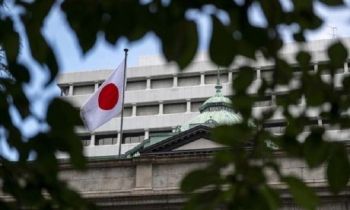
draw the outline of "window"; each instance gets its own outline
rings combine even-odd
[[[302,72],[302,68],[301,70],[300,66],[292,66],[291,68],[293,72]],[[310,65],[308,69],[310,71],[314,71],[314,65]]]
[[[327,130],[340,130],[340,128],[339,124],[337,124],[333,123],[326,119],[323,119],[322,122],[323,127]]]
[[[217,82],[217,73],[215,74],[209,75],[205,75],[205,84],[216,84]],[[228,73],[221,73],[220,71],[220,83],[227,83],[228,81]]]
[[[324,63],[319,64],[318,66],[318,70],[322,75],[329,74],[331,73],[329,69],[329,64],[324,62]],[[336,70],[335,73],[336,74],[343,73],[344,71],[343,65],[342,67]]]
[[[279,95],[276,95],[276,103],[279,105],[283,105],[288,102],[289,103],[294,104],[298,105],[296,104],[301,104],[301,100],[302,101],[300,96],[296,94],[299,94],[294,92],[292,92],[294,93],[291,92],[287,93],[279,93]]]
[[[205,101],[201,101],[199,102],[191,102],[191,112],[198,112],[200,107],[204,102]]]
[[[67,87],[61,87],[61,96],[68,96],[69,92],[69,86],[65,86]]]
[[[256,107],[264,107],[271,106],[272,104],[272,97],[270,96],[263,96],[265,97],[258,98],[258,99],[254,104],[253,106]]]
[[[166,130],[162,130],[154,131],[150,131],[149,134],[150,136],[156,134],[173,133],[172,132],[172,130],[170,129]]]
[[[118,138],[117,134],[111,134],[109,135],[96,135],[95,140],[95,145],[112,145],[117,143],[117,138]]]
[[[179,77],[178,80],[178,85],[179,87],[184,86],[195,86],[200,85],[200,77],[199,75],[197,76],[193,76],[183,77]]]
[[[122,142],[123,144],[138,143],[142,142],[144,139],[145,138],[144,133],[127,133],[123,134],[123,140]]]
[[[123,113],[123,117],[130,117],[132,114],[132,107],[124,107]],[[121,117],[121,113],[120,113],[115,117]]]
[[[270,81],[268,80],[272,80],[273,74],[274,69],[261,69],[261,78]]]
[[[270,132],[275,134],[279,134],[284,132],[286,126],[286,122],[282,121],[278,121],[274,122],[270,122],[265,124],[264,126],[265,130],[271,131]]]
[[[164,104],[164,114],[182,113],[186,112],[186,103],[178,103],[174,104]]]
[[[85,135],[87,136],[80,136],[80,138],[82,142],[83,146],[89,146],[91,141],[91,136]]]
[[[146,105],[144,106],[137,106],[136,111],[136,115],[138,116],[142,116],[157,115],[159,112],[159,105]]]
[[[313,128],[318,127],[318,120],[316,119],[309,119],[309,120],[305,126],[305,131],[311,131],[312,129]]]
[[[73,95],[83,95],[90,94],[94,93],[94,85],[92,84],[90,85],[86,85],[74,86],[73,89]]]
[[[126,91],[139,90],[145,90],[146,88],[146,80],[143,80],[139,81],[127,81],[126,90]]]
[[[166,78],[162,79],[152,79],[151,82],[151,89],[167,88],[171,88],[173,85],[173,78]]]

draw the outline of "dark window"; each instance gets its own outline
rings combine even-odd
[[[267,130],[271,132],[272,133],[284,133],[284,132],[286,125],[287,125],[285,121],[277,121],[275,122],[270,122],[265,124],[264,126],[265,130]]]
[[[323,127],[327,130],[340,130],[340,128],[339,124],[338,124],[335,122],[331,122],[331,121],[327,119],[323,119],[322,122]]]
[[[68,96],[69,92],[69,86],[65,87],[61,87],[61,96]]]
[[[291,68],[293,72],[300,72],[303,70],[299,67],[301,66],[292,66]],[[310,71],[314,71],[314,65],[310,65],[308,69]]]
[[[310,119],[307,123],[305,127],[306,132],[307,131],[311,131],[313,127],[314,128],[319,126],[318,124],[318,120],[316,119]]]
[[[143,141],[145,137],[144,138],[144,133],[126,133],[128,134],[123,134],[123,139],[122,143],[125,144],[134,143],[138,143]]]
[[[91,141],[91,136],[80,136],[80,138],[82,142],[83,146],[89,146]]]
[[[170,133],[173,131],[170,129],[169,130],[165,130],[151,131],[150,130],[149,135],[157,134]]]
[[[272,104],[272,99],[271,94],[270,96],[266,96],[258,98],[256,102],[254,103],[254,107],[262,107],[271,106]]]
[[[273,75],[274,69],[261,69],[260,73],[261,75],[261,79],[266,79],[264,80],[270,81],[272,79]]]
[[[96,135],[95,140],[95,145],[112,145],[117,143],[117,136],[118,138],[117,134],[112,134],[110,135]]]
[[[276,96],[276,103],[279,105],[283,105],[287,103],[292,104],[301,104],[302,101],[300,95],[297,94],[299,93],[294,92],[290,92],[288,93],[280,93],[277,95]]]
[[[323,62],[318,65],[318,70],[322,75],[329,74],[331,73],[330,68],[330,64],[325,62]],[[344,71],[343,65],[342,67],[341,67],[333,72],[336,74],[343,73]]]

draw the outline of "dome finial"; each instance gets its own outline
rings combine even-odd
[[[218,65],[217,76],[217,83],[215,87],[217,93],[220,93],[222,88],[222,86],[220,82],[220,69]]]

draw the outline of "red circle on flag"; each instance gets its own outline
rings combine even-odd
[[[105,110],[109,110],[113,109],[118,102],[119,96],[119,91],[116,85],[112,83],[110,83],[103,87],[99,94],[98,100],[98,104],[101,109]]]

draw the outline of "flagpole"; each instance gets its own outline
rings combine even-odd
[[[123,86],[124,84],[123,91],[122,104],[121,119],[120,128],[119,149],[119,158],[121,158],[121,148],[123,137],[123,121],[124,105],[125,92],[126,86],[126,78],[127,60],[128,50],[126,47],[124,50],[125,54],[124,67],[124,71]]]

